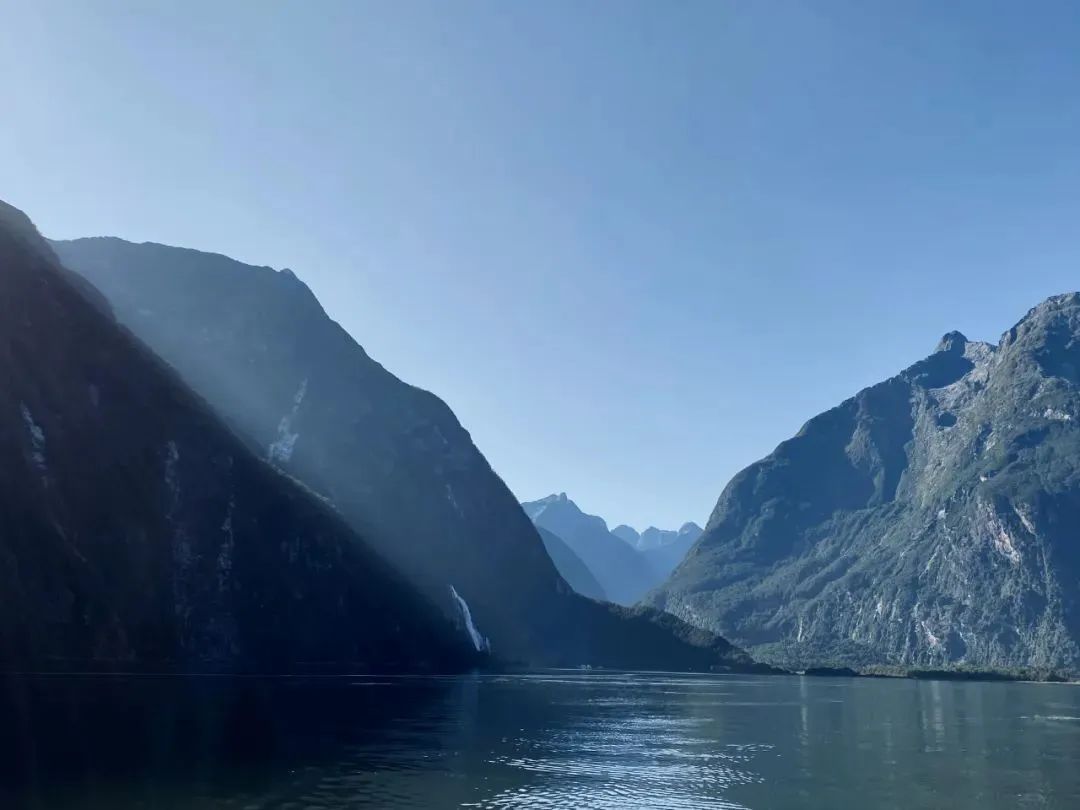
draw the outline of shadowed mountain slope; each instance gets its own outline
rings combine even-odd
[[[451,616],[460,612],[450,588],[467,603],[477,631],[491,642],[492,653],[506,660],[543,665],[594,664],[643,668],[704,669],[748,660],[723,640],[698,632],[651,609],[623,610],[576,595],[555,569],[536,530],[447,406],[433,394],[402,382],[369,357],[343,329],[328,317],[310,291],[293,273],[245,265],[222,256],[153,244],[134,244],[110,237],[52,243],[68,267],[84,275],[106,295],[121,321],[178,370],[185,380],[268,459],[328,498],[363,535]]]
[[[588,567],[566,542],[553,533],[541,527],[536,527],[552,561],[569,586],[578,593],[591,599],[607,602],[607,595]]]
[[[113,320],[101,295],[63,269],[24,214],[0,202],[0,526],[0,594],[0,667],[282,671],[314,666],[343,670],[460,669],[475,660],[461,633],[363,543],[330,507],[247,450],[177,375]]]

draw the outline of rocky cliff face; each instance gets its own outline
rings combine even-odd
[[[0,594],[0,668],[92,667],[185,670],[285,670],[314,665],[343,670],[460,668],[474,659],[461,634],[370,550],[326,504],[248,451],[174,373],[113,320],[101,295],[63,269],[24,214],[0,202],[0,524]]]
[[[1032,310],[995,345],[970,342],[957,332],[944,336],[935,354],[814,419],[770,456],[740,472],[724,490],[702,537],[683,563],[649,601],[700,626],[728,634],[764,656],[795,665],[839,663],[862,666],[1080,669],[1080,294],[1054,297]]]
[[[698,632],[651,609],[628,611],[580,597],[557,573],[534,527],[448,407],[433,394],[403,383],[368,356],[324,311],[308,288],[293,273],[245,265],[222,256],[152,244],[135,245],[112,237],[52,243],[67,266],[85,276],[105,294],[121,321],[178,370],[184,379],[271,463],[304,482],[328,500],[397,567],[453,617],[462,613],[458,597],[466,603],[475,628],[501,659],[543,665],[601,664],[606,666],[700,669],[747,660],[723,640]]]

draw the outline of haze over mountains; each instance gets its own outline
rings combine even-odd
[[[677,530],[666,530],[650,527],[639,534],[631,526],[621,525],[612,530],[613,534],[628,543],[642,554],[650,568],[660,575],[660,581],[665,580],[686,555],[703,533],[702,528],[693,522],[686,522]]]
[[[443,616],[387,565],[321,500],[252,454],[170,370],[113,320],[101,295],[66,271],[23,213],[0,202],[0,369],[4,382],[0,396],[0,512],[4,531],[0,535],[0,668],[86,668],[279,671],[297,666],[328,665],[347,670],[460,668],[473,662],[474,654]]]
[[[65,263],[104,292],[120,320],[172,366],[262,456],[327,499],[367,539],[451,618],[470,615],[472,628],[497,658],[514,663],[700,669],[749,662],[726,642],[646,606],[631,611],[578,595],[560,576],[535,528],[447,406],[433,394],[400,381],[376,362],[327,315],[306,286],[293,273],[245,265],[219,255],[153,244],[133,244],[112,237],[52,243]]]
[[[854,666],[951,667],[1077,671],[1080,660],[1080,293],[1053,297],[1033,309],[994,345],[969,341],[958,332],[945,335],[934,354],[807,422],[797,435],[737,475],[723,491],[699,544],[650,601],[702,627],[722,632],[766,658],[795,665],[835,662]]]
[[[564,492],[535,501],[523,503],[523,507],[536,526],[560,539],[585,566],[611,600],[624,605],[634,605],[647,593],[666,579],[703,531],[696,524],[687,523],[678,531],[666,531],[651,527],[641,534],[624,524],[609,532],[605,519],[584,513]],[[576,576],[567,576],[558,558],[553,555],[553,559],[568,582],[574,583]],[[570,559],[571,571],[575,563]]]
[[[606,591],[591,570],[569,544],[556,534],[540,526],[535,526],[553,563],[568,585],[578,593],[591,599],[602,601],[610,601]]]
[[[491,656],[510,663],[704,669],[752,666],[728,637],[763,659],[790,667],[845,665],[868,670],[954,667],[1033,672],[1080,672],[1080,293],[1056,296],[1035,307],[994,346],[949,333],[931,356],[809,421],[798,434],[727,484],[706,527],[637,531],[585,513],[563,493],[519,506],[447,407],[436,396],[397,380],[327,317],[310,291],[292,272],[253,267],[213,254],[102,237],[47,245],[20,211],[0,206],[0,366],[8,380],[0,405],[0,440],[4,445],[0,582],[9,605],[0,623],[0,666],[284,670],[313,665],[347,669],[455,669]]]

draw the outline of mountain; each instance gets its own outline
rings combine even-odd
[[[687,522],[678,530],[663,530],[651,526],[639,535],[638,548],[644,551],[655,549],[674,544],[687,542],[687,538],[691,538],[690,542],[691,546],[701,534],[703,530],[696,523]]]
[[[650,602],[703,627],[726,634],[769,659],[794,665],[845,664],[860,667],[1015,669],[1076,672],[1080,667],[1080,462],[1080,293],[1051,298],[1031,311],[994,345],[970,341],[957,332],[945,335],[934,354],[809,421],[797,435],[734,477],[721,495],[700,541]]]
[[[366,546],[329,506],[251,453],[170,370],[113,320],[102,296],[63,268],[24,213],[0,202],[0,513],[4,530],[0,534],[0,669],[292,670],[297,666],[355,670],[463,668],[475,658],[463,636]]]
[[[651,526],[640,533],[630,526],[622,524],[612,529],[611,533],[638,551],[648,551],[674,545],[682,545],[688,550],[703,532],[700,526],[692,522],[687,522],[678,530],[664,530]]]
[[[591,599],[602,601],[608,601],[607,595],[593,574],[577,554],[560,537],[541,527],[537,527],[538,532],[551,559],[559,573],[574,591]]]
[[[687,522],[678,531],[662,530],[651,527],[641,534],[639,550],[649,566],[658,576],[658,583],[666,579],[681,562],[703,533],[702,528],[695,523]]]
[[[648,566],[656,575],[656,585],[665,580],[682,561],[704,531],[696,523],[687,522],[677,531],[659,529],[653,526],[640,533],[631,527],[624,524],[616,527],[611,533],[628,544],[643,556]]]
[[[84,276],[104,293],[120,320],[172,366],[241,435],[268,460],[328,499],[365,538],[450,616],[464,615],[461,600],[468,606],[473,628],[502,660],[538,665],[593,664],[634,668],[701,669],[747,663],[746,657],[727,643],[646,607],[629,612],[576,595],[557,572],[535,528],[448,407],[433,394],[402,382],[376,362],[325,312],[309,289],[291,271],[249,266],[220,255],[154,244],[134,244],[110,237],[52,243],[66,265]]]
[[[649,566],[644,557],[612,534],[602,518],[584,513],[563,493],[522,504],[526,514],[538,527],[554,534],[565,542],[589,569],[612,601],[625,605],[633,605],[661,580]]]
[[[702,529],[694,523],[686,523],[677,531],[650,528],[641,533],[624,523],[609,531],[606,522],[600,517],[583,513],[564,492],[537,501],[524,503],[523,508],[543,534],[545,530],[563,541],[609,594],[615,594],[611,600],[627,605],[635,604],[647,593],[666,579],[701,535]],[[561,574],[581,593],[591,595],[573,585],[577,575],[570,576],[557,559],[552,555]],[[627,545],[634,554],[627,554],[621,544]],[[615,538],[622,543],[611,543]]]

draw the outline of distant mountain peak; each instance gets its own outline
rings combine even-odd
[[[699,634],[653,610],[627,611],[579,597],[559,574],[539,534],[448,407],[433,394],[401,381],[371,358],[343,328],[329,318],[293,271],[249,265],[212,253],[112,240],[78,240],[52,243],[65,262],[101,287],[113,302],[121,322],[155,350],[245,437],[245,443],[264,455],[273,444],[275,464],[316,491],[332,494],[335,508],[457,624],[461,640],[471,620],[499,656],[521,663],[565,665],[585,662],[622,667],[710,667],[729,648],[718,640],[716,650],[683,640],[679,632]],[[546,502],[554,518],[578,511],[562,492]],[[34,432],[19,419],[27,457],[32,460]],[[450,593],[450,585],[468,606],[468,617]]]
[[[575,514],[583,514],[575,502],[567,497],[565,492],[551,494],[531,502],[523,502],[522,505],[526,512],[534,522],[543,511],[553,507],[565,512]]]
[[[559,493],[553,493],[549,495],[532,502],[533,503],[547,505],[553,503],[566,502],[573,503],[564,491]]]
[[[967,336],[956,330],[946,333],[940,340],[935,350],[935,353],[958,353],[962,354],[968,342]]]
[[[702,529],[690,521],[677,530],[665,530],[652,526],[640,533],[629,525],[621,524],[609,531],[605,519],[584,512],[561,492],[536,501],[523,503],[523,509],[539,528],[546,530],[565,541],[591,571],[610,599],[623,604],[632,604],[661,582],[683,558],[702,533]]]

